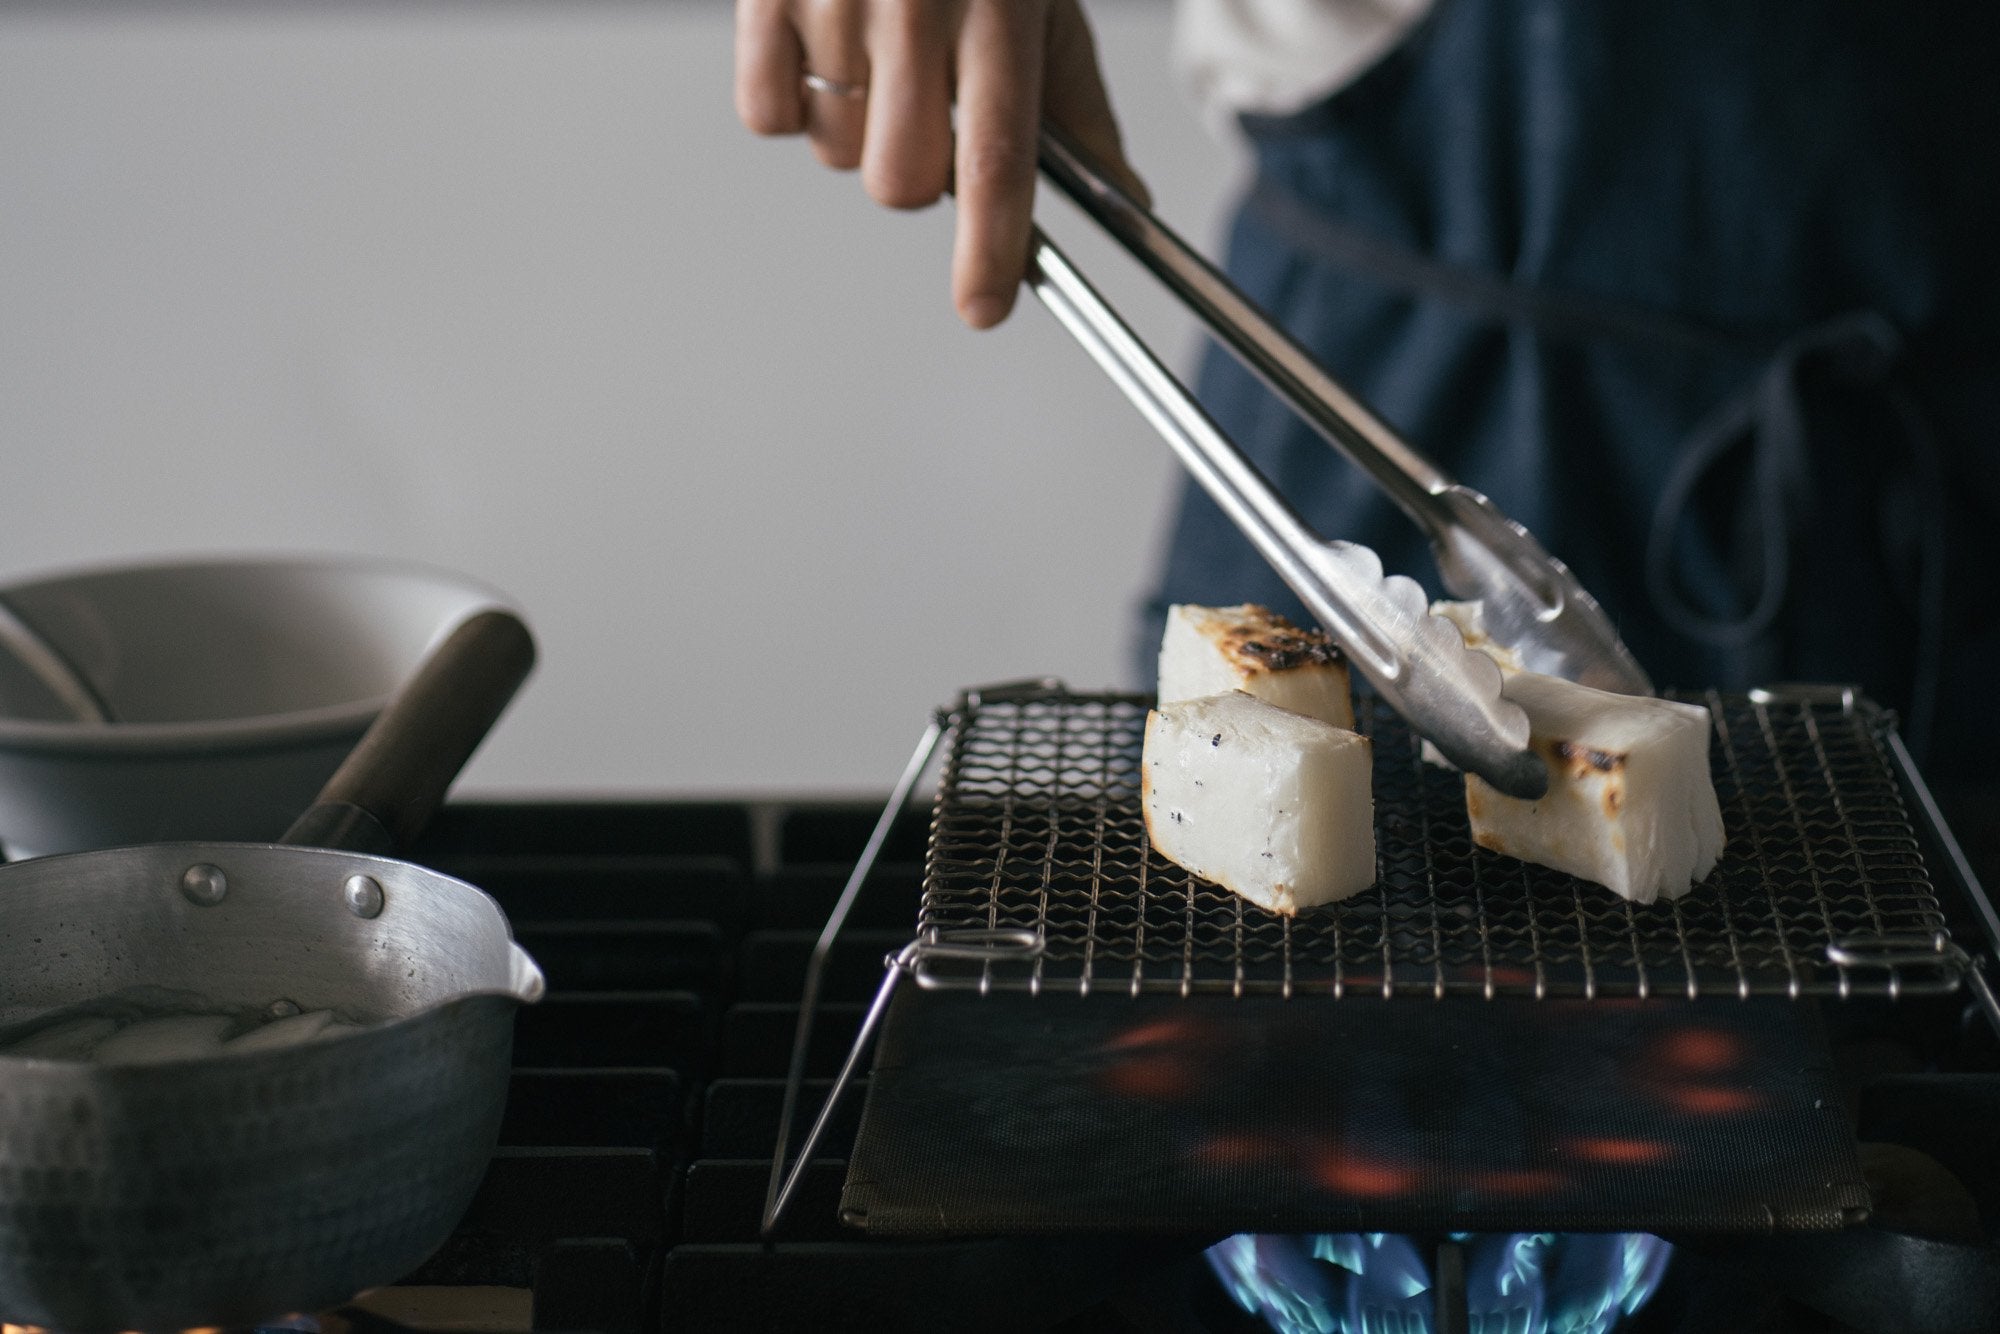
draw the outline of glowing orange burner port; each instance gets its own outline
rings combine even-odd
[[[1660,1163],[1673,1156],[1673,1146],[1659,1141],[1619,1137],[1580,1137],[1569,1142],[1570,1151],[1577,1157],[1590,1162],[1619,1166],[1648,1166]]]
[[[1322,1186],[1349,1196],[1368,1198],[1386,1198],[1405,1194],[1416,1184],[1416,1172],[1402,1163],[1356,1157],[1332,1152],[1325,1152],[1317,1156],[1311,1164],[1313,1178]]]
[[[1127,1050],[1165,1044],[1182,1044],[1193,1036],[1192,1027],[1186,1020],[1169,1018],[1143,1024],[1120,1033],[1108,1040],[1104,1045],[1111,1050]]]
[[[1689,1072],[1713,1073],[1728,1069],[1741,1063],[1746,1055],[1743,1040],[1736,1035],[1715,1029],[1691,1027],[1674,1032],[1663,1039],[1660,1045],[1659,1056],[1664,1063]]]
[[[1121,1061],[1103,1072],[1102,1081],[1111,1092],[1126,1098],[1171,1100],[1188,1094],[1194,1086],[1193,1072],[1184,1061],[1168,1055],[1136,1057]]]
[[[1747,1113],[1766,1106],[1765,1097],[1748,1090],[1723,1086],[1671,1086],[1663,1091],[1664,1099],[1679,1110],[1696,1115],[1720,1116]]]

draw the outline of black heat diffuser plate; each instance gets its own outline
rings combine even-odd
[[[1864,1219],[1869,1203],[1812,1004],[1787,1001],[1375,1001],[1320,1005],[1250,997],[1215,1006],[1171,997],[982,996],[903,989],[887,1017],[841,1204],[845,1220],[874,1234],[902,1237],[1068,1232],[1624,1231],[1709,1232],[1836,1229]]]

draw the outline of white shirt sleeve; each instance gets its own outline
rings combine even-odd
[[[1428,12],[1435,0],[1179,0],[1173,39],[1173,61],[1177,77],[1213,129],[1225,130],[1238,112],[1285,114],[1300,110],[1344,86],[1393,49]]]

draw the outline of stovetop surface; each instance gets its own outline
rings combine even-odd
[[[508,1109],[489,1174],[453,1238],[415,1274],[348,1313],[365,1324],[378,1315],[416,1328],[496,1324],[481,1312],[512,1312],[504,1327],[594,1331],[999,1329],[1122,1330],[1145,1327],[1093,1306],[1136,1274],[1199,1246],[1163,1251],[1155,1241],[1080,1250],[1067,1242],[872,1243],[841,1226],[837,1206],[866,1080],[845,1103],[821,1157],[811,1164],[774,1244],[758,1236],[807,958],[881,810],[877,803],[486,804],[448,806],[410,856],[492,893],[550,981],[547,998],[519,1013]],[[921,880],[922,819],[901,820],[830,961],[807,1067],[806,1106],[822,1100],[882,973],[883,956],[908,939]]]
[[[881,809],[876,803],[463,803],[446,807],[410,856],[491,892],[550,980],[547,999],[520,1012],[510,1096],[498,1150],[476,1200],[449,1242],[417,1272],[337,1316],[360,1334],[380,1329],[592,1330],[623,1334],[702,1330],[1043,1330],[1079,1334],[1146,1329],[1247,1328],[1192,1258],[1211,1238],[1008,1239],[911,1243],[868,1239],[839,1222],[839,1200],[862,1100],[850,1096],[773,1244],[757,1238],[806,959]],[[921,885],[924,820],[914,813],[901,819],[833,955],[809,1058],[806,1107],[816,1106],[850,1045],[888,954],[910,938]],[[1795,1317],[1765,1294],[1731,1299],[1770,1307],[1743,1330],[1838,1329]],[[1656,1319],[1631,1330],[1690,1328]]]
[[[534,1328],[620,1331],[774,1327],[759,1316],[759,1293],[774,1256],[757,1234],[806,958],[880,809],[857,805],[484,803],[448,806],[410,855],[492,893],[551,983],[547,998],[519,1014],[510,1096],[497,1153],[476,1201],[449,1243],[403,1286],[529,1290]],[[920,874],[921,829],[907,829],[893,846],[868,895],[829,980],[810,1075],[824,1078],[853,1037],[859,1003],[873,986],[887,941],[905,936]],[[832,1208],[844,1166],[833,1160],[814,1165],[785,1239],[790,1248],[844,1243]],[[846,1265],[829,1284],[829,1301],[866,1280]]]

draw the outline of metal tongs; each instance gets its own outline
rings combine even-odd
[[[1529,748],[1526,714],[1500,695],[1501,673],[1490,657],[1467,646],[1456,624],[1430,612],[1426,596],[1414,579],[1385,573],[1374,551],[1349,542],[1325,540],[1307,525],[1039,228],[1033,233],[1029,286],[1175,450],[1187,469],[1320,621],[1386,702],[1452,761],[1511,795],[1534,799],[1547,790],[1546,766]],[[1654,688],[1601,609],[1563,564],[1483,495],[1450,479],[1334,380],[1226,278],[1089,160],[1073,141],[1045,126],[1039,160],[1045,175],[1183,302],[1219,341],[1319,433],[1367,473],[1429,537],[1444,585],[1456,598],[1480,601],[1486,635],[1516,653],[1526,669],[1621,693],[1651,695]]]

